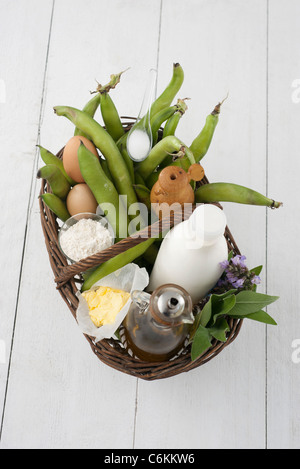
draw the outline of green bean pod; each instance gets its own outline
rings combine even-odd
[[[120,209],[119,204],[119,195],[114,185],[106,175],[101,166],[99,159],[81,143],[78,150],[78,159],[81,173],[86,183],[91,190],[97,202],[104,212],[107,211],[106,217],[113,228],[117,238],[119,238],[119,213]],[[107,204],[112,204],[115,210],[111,211],[107,210]]]
[[[98,267],[88,276],[86,276],[85,280],[82,286],[81,291],[85,291],[90,289],[94,284],[106,276],[114,272],[128,264],[132,262],[139,257],[143,255],[146,251],[154,242],[156,238],[150,238],[145,241],[119,254],[105,262]]]
[[[105,174],[108,178],[109,180],[113,182],[113,179],[109,170],[107,162],[105,159],[102,159],[101,161],[101,165],[103,170]]]
[[[145,186],[146,186],[144,179],[142,178],[140,174],[136,172],[135,175],[135,183],[138,184]]]
[[[195,199],[196,203],[230,202],[252,205],[265,206],[273,208],[279,208],[282,204],[281,202],[277,202],[272,199],[268,198],[262,194],[251,189],[240,185],[220,182],[221,183],[211,183],[203,185],[195,191]]]
[[[42,159],[46,165],[54,165],[58,167],[61,171],[71,186],[78,184],[71,178],[70,178],[64,169],[63,163],[61,159],[56,156],[46,149],[39,145],[36,146],[38,146],[40,150],[40,154]]]
[[[48,164],[38,170],[37,174],[37,178],[42,178],[48,181],[50,185],[52,192],[61,199],[65,200],[71,188],[71,186],[60,169],[56,165]]]
[[[182,116],[182,114],[181,112],[177,110],[167,121],[164,127],[163,134],[163,138],[166,138],[164,137],[175,135],[179,122]]]
[[[127,145],[127,141],[128,133],[130,132],[126,132],[123,136],[121,136],[119,140],[116,143],[116,144],[119,149],[123,146],[127,147],[125,146]]]
[[[160,172],[161,171],[154,171],[147,177],[146,182],[146,187],[151,190],[154,185],[158,180]]]
[[[148,156],[145,160],[138,164],[137,171],[145,181],[150,175],[159,165],[165,158],[165,157],[171,153],[182,151],[185,151],[189,165],[195,162],[193,155],[189,149],[175,136],[169,136],[160,141],[153,147]]]
[[[84,106],[83,111],[86,113],[91,117],[95,117],[94,116],[99,106],[100,102],[100,97],[97,93],[92,99],[88,101],[88,103]],[[89,136],[76,127],[74,132],[74,136],[80,135],[78,136],[83,136],[89,139]]]
[[[58,116],[64,116],[89,135],[90,138],[103,155],[107,161],[110,172],[113,178],[114,183],[119,193],[119,194],[127,196],[127,205],[129,208],[132,204],[137,202],[136,194],[132,186],[131,178],[125,162],[114,140],[102,126],[84,112],[74,108],[66,106],[56,106],[54,110]]]
[[[113,101],[108,92],[102,92],[104,93],[99,93],[100,97],[100,107],[103,120],[107,131],[115,141],[116,141],[125,133],[117,110]]]
[[[150,191],[145,185],[140,184],[136,184],[133,186],[136,192],[138,200],[142,203],[145,204],[149,211],[150,210],[151,210]]]
[[[54,194],[50,193],[45,193],[40,196],[45,204],[46,204],[55,215],[64,222],[69,218],[70,218],[70,215],[67,209],[65,202],[60,199],[59,197]]]
[[[135,178],[134,165],[133,161],[130,157],[127,151],[126,140],[123,140],[120,144],[120,146],[118,147],[121,154],[126,164],[128,171],[130,175],[131,181],[133,183],[135,182]]]
[[[157,257],[159,249],[154,243],[150,245],[150,246],[145,252],[143,255],[143,257],[149,264],[153,266]]]
[[[217,125],[219,121],[220,108],[223,102],[217,104],[211,114],[207,116],[205,124],[203,128],[196,138],[195,138],[190,146],[190,148],[194,155],[196,162],[200,162],[201,160],[206,154],[209,148]]]
[[[173,100],[180,89],[184,80],[184,72],[182,68],[178,62],[173,65],[173,74],[171,80],[168,85],[162,93],[154,102],[151,107],[151,117],[158,113],[159,111],[170,106]]]
[[[164,160],[159,166],[158,171],[160,173],[162,169],[163,169],[168,166],[179,166],[188,171],[190,165],[189,160],[185,154],[184,154],[180,156],[180,151],[179,154],[172,154],[167,156]]]
[[[153,146],[157,143],[158,137],[158,132],[164,122],[168,120],[171,116],[173,116],[177,109],[178,109],[176,105],[174,105],[163,109],[153,116],[150,123],[151,127],[153,142]]]

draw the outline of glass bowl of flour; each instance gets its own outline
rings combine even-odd
[[[69,218],[61,227],[58,236],[58,240],[60,249],[70,263],[74,263],[79,261],[110,247],[115,243],[115,235],[111,226],[105,217],[92,213],[85,212],[77,214]]]

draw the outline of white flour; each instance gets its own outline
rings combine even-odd
[[[61,233],[60,242],[61,247],[65,254],[71,259],[76,262],[99,252],[111,246],[112,244],[112,238],[109,230],[100,223],[91,219],[81,219],[66,231]]]

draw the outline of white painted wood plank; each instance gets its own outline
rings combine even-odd
[[[159,62],[159,87],[166,81],[171,62],[180,62],[187,74],[179,98],[190,97],[189,108],[178,129],[178,134],[188,145],[204,124],[206,116],[229,91],[229,99],[224,103],[218,127],[210,151],[202,161],[210,181],[224,181],[238,183],[265,192],[266,182],[265,165],[266,129],[266,2],[258,1],[249,2],[237,0],[228,2],[191,0],[187,2],[163,0],[162,23]],[[135,442],[136,448],[263,448],[265,443],[265,327],[258,323],[244,322],[241,333],[235,342],[207,365],[191,372],[160,382],[149,383],[139,382],[136,438]],[[265,208],[224,204],[230,227],[242,252],[247,256],[249,267],[265,263]]]
[[[1,9],[0,26],[0,81],[1,85],[0,114],[1,181],[1,222],[0,239],[1,281],[2,291],[0,303],[0,341],[5,349],[0,361],[0,422],[1,418],[6,386],[11,342],[13,331],[24,240],[34,158],[35,158],[42,90],[52,5],[52,0],[47,0],[42,3],[37,0],[17,0],[13,2],[1,0],[0,5]]]
[[[300,244],[299,239],[300,224],[298,202],[300,193],[298,176],[300,171],[299,152],[300,105],[299,100],[300,80],[300,61],[298,49],[300,38],[299,22],[300,12],[300,3],[295,0],[287,2],[272,0],[269,6],[269,118],[268,145],[268,193],[284,202],[283,208],[278,212],[268,214],[268,292],[280,295],[280,300],[273,306],[279,326],[268,330],[268,406],[267,410],[268,420],[268,448],[300,449],[300,375],[299,352],[292,348],[293,341],[300,338],[299,314],[300,310],[299,281]],[[296,361],[291,360],[294,351]]]
[[[1,447],[44,448],[131,448],[133,444],[136,390],[137,380],[103,365],[92,353],[65,304],[55,289],[39,219],[37,196],[39,188],[37,183],[29,224],[16,328]],[[105,83],[111,74],[131,66],[113,95],[121,113],[134,114],[138,112],[149,67],[155,66],[157,58],[159,15],[159,1],[150,2],[138,0],[108,1],[76,1],[64,0],[55,2],[55,8],[47,74],[45,102],[41,132],[41,144],[53,151],[58,151],[72,135],[74,129],[69,122],[54,115],[52,107],[59,104],[67,104],[82,107],[90,97],[89,92],[95,85],[95,79]]]

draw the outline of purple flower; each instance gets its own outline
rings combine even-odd
[[[227,291],[233,288],[237,290],[254,290],[256,285],[261,283],[260,277],[253,272],[248,269],[245,263],[246,256],[242,255],[236,255],[228,260],[219,263],[220,267],[223,269],[223,273],[216,286],[216,288],[222,291]]]
[[[238,277],[231,272],[228,272],[226,275],[227,278],[229,282],[233,284],[238,281]]]
[[[220,263],[221,268],[225,270],[229,265],[229,261],[227,260],[224,261]]]
[[[237,279],[233,284],[234,287],[237,288],[241,288],[244,284],[245,279],[241,278],[239,279]]]
[[[236,266],[239,266],[245,268],[246,266],[244,262],[246,259],[246,257],[242,255],[236,255],[235,257],[231,259],[232,264]]]
[[[260,284],[261,280],[260,277],[255,275],[251,280],[251,283],[256,285]]]

